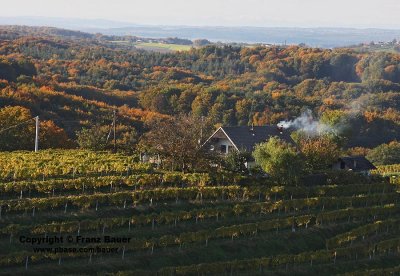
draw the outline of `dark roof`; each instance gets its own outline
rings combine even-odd
[[[347,157],[343,157],[339,158],[339,161],[344,162],[348,168],[354,171],[359,171],[372,170],[377,168],[368,160],[363,156],[349,156]]]
[[[221,127],[222,129],[240,151],[244,151],[253,152],[255,145],[260,143],[265,142],[271,137],[276,136],[289,143],[294,144],[294,142],[290,136],[290,132],[284,130],[281,132],[277,126],[256,126],[252,127],[248,126],[238,126],[234,127]]]

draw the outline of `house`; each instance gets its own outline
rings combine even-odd
[[[332,169],[341,170],[346,170],[350,171],[357,172],[368,175],[370,174],[370,170],[376,169],[376,167],[368,160],[363,156],[349,156],[345,157],[340,157],[336,163],[332,165]]]
[[[233,127],[220,127],[207,139],[203,146],[210,150],[220,154],[223,156],[234,150],[243,153],[245,152],[252,153],[257,144],[268,141],[271,137],[276,136],[289,143],[294,144],[294,142],[290,136],[290,132],[281,127],[273,126],[237,126]],[[250,158],[246,164],[247,169],[255,165],[254,159]]]

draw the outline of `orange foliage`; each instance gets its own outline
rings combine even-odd
[[[282,95],[280,91],[276,91],[272,92],[271,97],[272,95],[272,99],[278,99]]]
[[[59,127],[52,121],[41,121],[40,124],[40,135],[39,139],[40,143],[40,148],[44,149],[53,148],[71,148],[72,146],[72,142],[68,139],[67,135],[63,129]]]
[[[363,115],[364,115],[364,117],[368,123],[370,123],[376,119],[379,118],[379,115],[377,111],[365,111]]]
[[[331,97],[327,98],[326,97],[323,101],[324,104],[327,105],[333,105],[334,103],[334,99]]]

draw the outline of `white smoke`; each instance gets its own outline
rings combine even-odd
[[[371,94],[364,94],[357,99],[345,105],[344,104],[344,108],[345,116],[342,117],[340,121],[333,126],[324,123],[314,118],[312,111],[308,109],[304,112],[300,116],[293,120],[287,121],[282,121],[278,123],[278,127],[281,127],[285,129],[291,128],[296,130],[300,130],[310,136],[317,136],[327,134],[333,134],[337,135],[343,132],[347,128],[349,127],[349,121],[365,111],[367,108],[371,100]]]
[[[310,136],[316,136],[325,134],[330,133],[338,133],[336,128],[328,125],[319,121],[314,118],[311,110],[307,110],[294,120],[286,121],[282,121],[278,123],[278,127],[281,127],[285,129],[291,128],[302,131]]]
[[[372,99],[372,98],[371,94],[364,94],[357,99],[353,101],[346,105],[345,106],[345,110],[347,110],[347,112],[348,116],[353,117],[354,117],[363,112],[366,110]]]

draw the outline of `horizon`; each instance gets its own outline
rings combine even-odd
[[[250,26],[232,26],[182,25],[161,25],[141,24],[118,21],[100,18],[76,18],[35,16],[5,17],[0,16],[0,26],[7,26],[14,25],[18,26],[39,27],[52,27],[62,29],[78,31],[93,34],[100,33],[104,35],[129,36],[136,36],[146,38],[155,38],[155,39],[176,37],[190,40],[203,39],[207,39],[213,42],[232,43],[248,43],[252,44],[256,43],[279,44],[305,44],[312,47],[330,48],[357,45],[361,43],[380,42],[390,42],[395,40],[400,41],[400,29],[369,28],[353,27],[335,27],[331,26],[325,27],[280,26],[274,27]]]
[[[149,24],[134,22],[130,22],[101,18],[62,17],[42,16],[4,16],[0,15],[0,19],[19,20],[17,19],[36,20],[51,20],[70,21],[75,20],[93,22],[99,21],[117,24],[121,26],[115,27],[97,27],[100,29],[105,29],[120,28],[137,26],[140,27],[177,27],[200,28],[211,28],[215,27],[220,28],[247,28],[274,29],[336,29],[363,30],[391,30],[395,31],[400,30],[400,26],[395,28],[385,27],[371,27],[353,26],[355,27],[347,26],[294,26],[290,25],[286,26],[267,26],[245,25],[237,25],[233,26],[227,25],[188,25],[190,24],[183,25],[175,24],[177,25],[169,24]],[[25,25],[31,27],[51,27],[69,29],[65,27],[57,27],[56,25],[48,24],[44,25],[36,24],[33,20],[31,24],[20,24],[18,23],[4,24],[0,22],[0,25],[19,25],[21,26]]]
[[[217,3],[207,0],[200,2],[178,0],[164,1],[158,0],[138,1],[116,0],[111,3],[105,0],[92,1],[62,0],[57,1],[45,0],[38,1],[16,0],[10,3],[4,3],[0,12],[0,17],[26,17],[91,20],[106,20],[120,23],[138,25],[166,26],[219,27],[234,27],[309,28],[344,28],[367,29],[400,29],[400,22],[397,18],[397,12],[400,8],[400,3],[394,0],[370,0],[366,1],[356,0],[351,1],[341,0],[325,2],[314,0],[307,0],[300,3],[295,0],[283,0],[278,3],[270,1],[250,0],[245,5],[238,0],[222,0]]]

